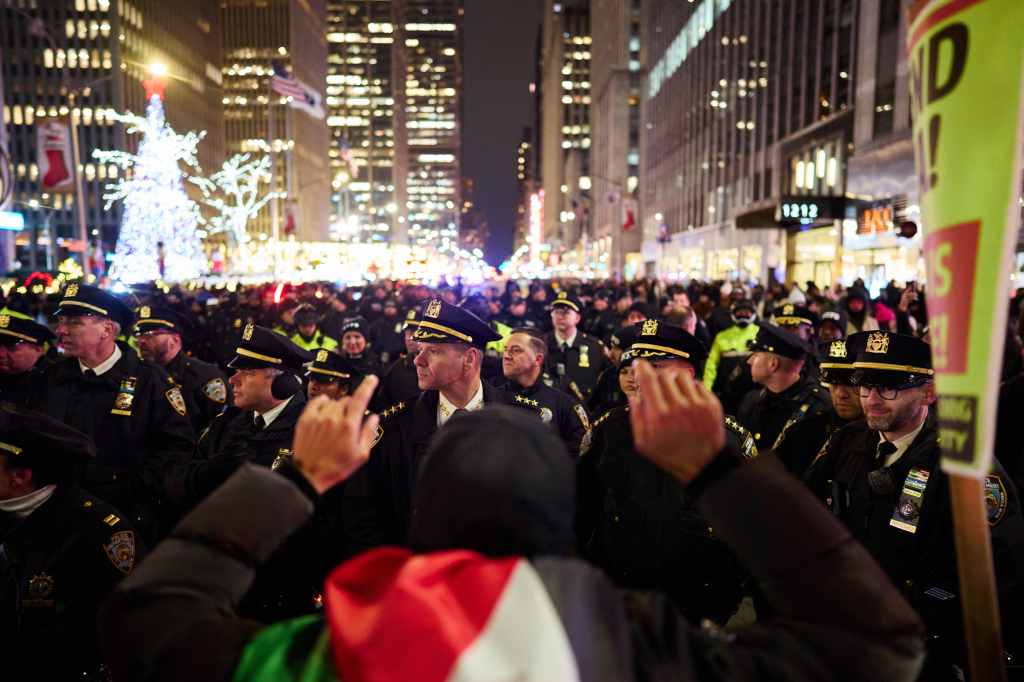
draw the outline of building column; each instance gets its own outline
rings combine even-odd
[[[880,8],[881,0],[860,0],[857,46],[857,57],[855,78],[856,86],[854,109],[854,143],[857,148],[873,139],[878,43],[878,29],[880,18]]]

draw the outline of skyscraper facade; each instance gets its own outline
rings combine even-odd
[[[329,0],[327,8],[328,73],[327,88],[328,124],[331,136],[329,153],[332,177],[332,237],[359,242],[390,241],[404,225],[405,186],[406,177],[405,128],[395,123],[405,117],[397,115],[396,84],[405,77],[399,67],[404,45],[396,45],[396,30],[402,32],[397,12],[402,4],[391,0]]]
[[[204,130],[207,134],[199,149],[199,160],[204,169],[219,166],[224,156],[223,117],[221,101],[220,26],[216,7],[203,0],[181,0],[172,4],[155,0],[40,0],[0,6],[0,44],[3,91],[3,123],[8,129],[9,149],[14,167],[14,207],[27,215],[30,229],[17,238],[23,264],[31,233],[47,234],[47,225],[63,246],[58,258],[65,256],[68,248],[79,249],[75,210],[76,196],[71,192],[42,192],[36,146],[37,126],[50,117],[67,117],[78,130],[86,228],[89,239],[101,241],[106,252],[114,251],[120,220],[120,206],[104,211],[104,185],[118,177],[118,168],[95,163],[91,152],[98,149],[132,150],[139,141],[106,115],[108,111],[144,113],[146,105],[144,82],[151,64],[159,61],[167,70],[165,105],[168,121],[177,131]]]
[[[401,44],[405,48],[401,63],[404,68],[403,96],[405,120],[398,124],[404,125],[407,144],[407,235],[409,244],[455,248],[458,243],[459,216],[462,204],[461,139],[463,71],[463,0],[400,0]]]
[[[273,189],[279,198],[272,202],[250,223],[249,230],[253,238],[266,241],[276,233],[283,238],[291,235],[300,240],[323,241],[328,237],[332,175],[324,150],[328,148],[327,121],[291,107],[284,96],[271,90],[274,65],[322,94],[327,75],[326,0],[221,0],[220,7],[223,30],[223,97],[227,154],[247,153],[255,156],[273,151]]]

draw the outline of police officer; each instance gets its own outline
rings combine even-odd
[[[33,391],[29,406],[91,436],[97,447],[97,456],[89,462],[82,487],[120,509],[149,540],[156,535],[159,523],[158,508],[167,496],[167,476],[191,456],[195,441],[185,399],[179,387],[160,366],[140,359],[132,349],[115,341],[122,330],[131,330],[134,319],[132,310],[117,298],[96,287],[71,282],[66,289],[56,311],[58,341],[68,357],[51,365]]]
[[[561,389],[567,392],[580,402],[586,402],[597,385],[598,377],[608,364],[602,343],[578,330],[583,308],[580,300],[563,291],[558,293],[551,307],[551,318],[554,328],[547,338],[548,350],[546,369]]]
[[[487,324],[467,310],[438,299],[428,301],[418,315],[413,339],[420,345],[414,362],[421,392],[416,398],[391,405],[382,412],[378,435],[368,463],[346,483],[344,518],[348,536],[358,549],[387,544],[404,544],[407,539],[414,483],[420,462],[434,433],[458,413],[480,409],[486,404],[497,403],[509,404],[512,400],[507,393],[482,381],[480,374],[485,347],[499,337]]]
[[[315,352],[315,357],[306,374],[307,380],[307,397],[311,400],[321,395],[325,395],[335,400],[350,394],[358,385],[362,378],[350,361],[335,352],[324,349]]]
[[[228,399],[228,390],[224,375],[218,367],[189,356],[183,350],[184,323],[180,316],[170,308],[143,306],[138,311],[139,318],[135,326],[135,336],[143,359],[162,366],[182,390],[194,432],[200,434],[224,407]]]
[[[845,315],[842,311],[827,311],[822,313],[819,331],[819,340],[825,343],[829,343],[834,340],[846,338],[846,331],[847,323]]]
[[[369,333],[369,325],[364,317],[353,317],[342,321],[340,354],[351,362],[363,376],[370,374],[379,376],[382,372],[380,364],[374,351],[370,349],[368,341]]]
[[[110,590],[132,570],[144,546],[130,519],[107,503],[82,491],[77,482],[89,459],[96,454],[91,438],[55,419],[14,405],[0,405],[0,638],[5,646],[4,678],[11,680],[106,680],[97,643],[95,623],[99,605]]]
[[[921,679],[955,679],[954,666],[963,670],[965,657],[961,609],[948,475],[941,470],[937,419],[931,408],[936,399],[930,346],[918,338],[884,331],[864,332],[865,341],[852,366],[868,428],[846,427],[833,435],[824,452],[807,473],[805,482],[845,521],[855,538],[869,551],[924,620],[929,634],[928,655]],[[994,462],[992,473],[983,479],[995,567],[1004,618],[1019,617],[1011,595],[1020,588],[1024,526],[1017,492],[998,462]],[[1019,643],[1008,638],[1005,646],[1012,654]]]
[[[416,368],[414,362],[418,350],[418,344],[413,337],[416,324],[417,310],[408,310],[403,327],[403,339],[406,351],[385,370],[381,382],[370,409],[379,412],[397,403],[410,400],[419,394],[419,390]]]
[[[719,396],[727,413],[738,411],[739,403],[753,385],[746,362],[750,354],[749,345],[756,337],[758,328],[756,321],[756,307],[750,300],[742,299],[734,302],[731,307],[732,325],[715,335],[704,371],[703,378],[704,384]]]
[[[56,337],[49,328],[24,317],[19,314],[8,311],[0,314],[0,400],[26,406],[30,397],[32,385],[51,363],[47,353],[50,345]]]
[[[191,462],[178,482],[177,492],[190,506],[210,493],[244,462],[270,467],[283,462],[291,456],[291,440],[295,425],[306,402],[298,375],[303,372],[303,365],[315,357],[285,337],[264,327],[249,325],[244,330],[235,356],[228,365],[234,372],[229,380],[232,389],[231,404],[217,416],[199,440],[197,458]]]
[[[506,312],[499,315],[495,318],[495,321],[514,329],[524,328],[541,329],[543,324],[527,311],[527,301],[516,292],[511,298],[507,306]]]
[[[398,303],[393,299],[387,299],[383,304],[383,315],[371,324],[369,329],[370,339],[373,349],[378,353],[381,366],[388,366],[405,351],[403,336],[404,319],[399,313]]]
[[[291,341],[304,350],[310,351],[321,348],[332,350],[338,348],[338,342],[324,333],[317,325],[318,316],[315,308],[309,304],[301,304],[294,312],[294,333],[290,335]]]
[[[828,387],[832,407],[814,416],[803,418],[803,413],[796,413],[783,429],[774,452],[792,474],[802,478],[829,437],[840,429],[855,422],[863,424],[863,414],[858,389],[853,382],[853,363],[866,340],[866,334],[856,334],[845,340],[836,340],[820,344],[819,352],[823,359],[820,365],[820,381]]]
[[[629,363],[623,361],[623,356],[630,346],[643,323],[621,328],[609,336],[609,366],[604,369],[598,379],[598,383],[587,404],[588,412],[592,415],[600,416],[614,407],[626,405],[627,396],[623,386],[623,381],[629,382],[633,380],[629,372]]]
[[[724,623],[740,599],[741,572],[727,549],[718,543],[711,528],[694,507],[694,502],[680,483],[635,452],[628,406],[614,408],[596,421],[589,441],[580,457],[579,475],[578,534],[583,555],[601,567],[620,587],[667,592],[687,617],[712,618]],[[634,358],[646,360],[658,371],[679,370],[698,374],[707,355],[703,345],[687,332],[653,319],[640,324],[642,328],[624,358],[627,363]],[[727,434],[734,446],[751,457],[757,453],[750,437],[731,417],[726,419]]]
[[[563,392],[546,385],[542,378],[542,374],[547,345],[544,335],[537,330],[522,329],[513,331],[507,340],[502,360],[503,372],[506,382],[502,387],[513,396],[513,404],[539,412],[541,419],[556,431],[565,444],[571,456],[577,456],[585,434],[590,428],[589,418],[584,407]]]
[[[820,321],[818,315],[804,306],[788,303],[773,309],[773,321],[776,326],[797,336],[809,343],[814,343],[817,327]]]
[[[760,386],[747,394],[741,403],[737,420],[752,433],[759,449],[765,451],[776,447],[783,430],[829,409],[830,405],[828,393],[817,381],[804,376],[803,368],[812,350],[810,345],[799,337],[774,325],[761,323],[748,360],[753,381]]]

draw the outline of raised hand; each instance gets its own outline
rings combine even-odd
[[[722,407],[715,395],[686,371],[667,371],[657,372],[645,361],[636,361],[635,370],[639,388],[639,396],[630,397],[630,416],[636,450],[661,468],[685,483],[694,479],[715,457],[725,444]]]
[[[336,401],[323,396],[316,398],[307,405],[297,424],[293,448],[293,462],[318,492],[322,493],[351,476],[369,457],[379,420],[376,414],[364,420],[365,411],[379,380],[374,375],[368,375],[352,395]]]

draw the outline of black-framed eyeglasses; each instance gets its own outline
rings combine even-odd
[[[869,385],[861,384],[858,386],[859,390],[859,397],[866,398],[870,397],[871,391],[874,389],[883,400],[895,400],[901,391],[919,387],[921,383],[911,383],[895,387],[889,386]]]

